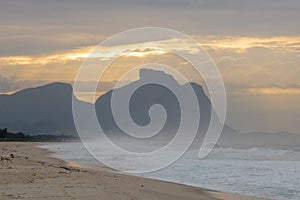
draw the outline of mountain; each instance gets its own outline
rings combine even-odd
[[[147,69],[141,69],[139,72],[140,79],[120,88],[115,89],[121,96],[128,94],[131,90],[135,91],[131,97],[129,103],[130,116],[137,125],[144,126],[148,125],[151,120],[149,114],[149,110],[152,105],[158,104],[164,106],[167,116],[167,118],[164,126],[158,134],[152,137],[147,139],[147,141],[140,139],[133,140],[119,128],[113,117],[111,101],[113,90],[110,91],[103,95],[96,101],[95,106],[96,111],[99,123],[106,133],[109,138],[120,146],[124,143],[117,141],[126,139],[138,145],[142,146],[151,143],[155,144],[159,141],[161,146],[165,145],[175,136],[181,120],[181,113],[180,104],[175,94],[166,87],[155,83],[150,82],[154,80],[163,80],[163,82],[180,94],[182,94],[191,86],[195,92],[200,110],[200,117],[198,134],[194,144],[199,146],[204,137],[211,118],[211,111],[213,112],[211,104],[202,87],[195,83],[189,83],[181,85],[170,75],[166,74],[162,71]],[[231,133],[236,133],[236,131],[225,125],[223,132]],[[127,107],[126,102],[120,102],[125,104],[121,106]],[[187,135],[192,130],[186,130]],[[136,90],[133,88],[139,88]],[[140,134],[143,135],[142,131]]]
[[[0,95],[0,127],[6,127],[11,131],[20,131],[31,134],[44,133],[72,133],[75,129],[72,113],[72,88],[70,84],[60,83],[53,83],[47,85],[23,90],[11,95]]]
[[[20,131],[31,134],[46,133],[71,133],[75,132],[75,128],[72,113],[72,100],[73,94],[71,85],[64,83],[53,83],[43,86],[23,90],[11,95],[0,95],[0,127],[5,127],[14,132]],[[177,130],[180,120],[180,109],[178,101],[172,92],[165,87],[157,84],[148,84],[139,88],[132,96],[129,107],[132,119],[139,125],[143,126],[147,125],[150,121],[148,114],[149,108],[154,104],[161,104],[166,109],[168,116],[166,126],[162,129],[166,137],[171,137],[172,133]],[[112,134],[116,133],[120,131],[112,116],[110,101],[112,92],[111,90],[100,97],[96,102],[95,106],[101,127]],[[163,79],[180,91],[184,91],[188,86],[187,84],[183,85],[178,84],[176,80],[170,75],[163,73],[165,72],[146,69],[140,69],[140,79],[116,90],[120,90],[123,93],[127,93],[129,89],[150,79],[154,78]],[[211,104],[202,87],[195,83],[190,83],[199,101],[201,118],[200,125],[202,131],[206,130],[210,119]],[[87,106],[93,106],[92,104],[86,103]]]
[[[141,126],[145,126],[150,123],[149,110],[152,105],[157,104],[161,105],[165,108],[168,118],[167,116],[166,124],[162,130],[162,132],[174,132],[178,127],[181,119],[180,118],[181,113],[179,101],[173,92],[166,87],[155,83],[148,83],[148,81],[158,79],[162,80],[176,90],[177,92],[182,93],[188,89],[188,84],[181,85],[171,76],[161,71],[146,69],[142,69],[139,71],[140,79],[127,85],[117,89],[121,96],[124,96],[136,88],[138,88],[131,97],[129,103],[129,108],[131,117],[135,123]],[[111,108],[111,100],[113,89],[103,95],[96,101],[95,106],[98,118],[99,121],[104,130],[109,131],[116,132],[120,131],[114,119]],[[211,116],[211,104],[202,87],[195,83],[190,83],[196,94],[199,103],[201,119],[200,126],[202,131],[206,130]]]
[[[188,84],[180,85],[172,76],[160,71],[145,69],[140,69],[140,79],[120,88],[115,89],[121,94],[126,94],[133,88],[138,87],[131,97],[129,103],[130,118],[138,125],[145,126],[150,123],[149,109],[152,105],[159,104],[163,106],[167,114],[167,119],[162,131],[149,139],[134,139],[134,140],[120,130],[113,117],[111,107],[111,99],[113,90],[107,92],[97,99],[95,105],[74,99],[82,106],[82,113],[95,108],[99,123],[109,138],[118,145],[122,146],[124,143],[118,141],[123,139],[127,139],[134,142],[138,145],[147,146],[152,143],[157,145],[157,141],[159,141],[159,145],[164,146],[174,137],[179,125],[181,112],[178,99],[169,89],[161,85],[146,82],[153,79],[163,80],[174,88],[180,93],[186,91]],[[72,103],[73,93],[71,84],[61,83],[53,83],[47,85],[23,90],[11,95],[0,95],[0,128],[7,128],[12,132],[17,132],[21,131],[27,134],[33,135],[38,134],[77,134],[73,120],[72,109]],[[225,125],[221,136],[218,142],[218,145],[234,147],[250,147],[254,146],[265,147],[288,147],[292,146],[299,147],[300,141],[300,136],[295,134],[280,133],[276,134],[266,133],[254,133],[240,134],[230,127]],[[199,128],[197,137],[194,143],[197,148],[201,144],[210,121],[211,111],[214,112],[209,99],[201,86],[195,83],[189,83],[193,89],[197,97],[200,110],[201,119],[199,122]],[[90,119],[86,119],[87,125],[84,129],[88,133]],[[120,105],[126,109],[128,108],[122,98]],[[141,132],[141,136],[145,133]],[[135,148],[133,144],[131,148]]]

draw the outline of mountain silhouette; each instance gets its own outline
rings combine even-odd
[[[207,129],[211,115],[211,104],[202,87],[195,83],[187,83],[183,85],[181,85],[171,76],[161,71],[146,69],[142,69],[139,71],[140,79],[120,88],[115,89],[122,95],[124,95],[137,88],[131,97],[129,103],[129,108],[131,117],[136,124],[141,126],[145,126],[149,124],[151,120],[149,114],[149,110],[152,105],[158,104],[164,107],[168,116],[164,127],[161,132],[164,133],[169,133],[177,130],[180,122],[181,109],[180,108],[180,103],[175,95],[171,90],[164,86],[156,83],[147,83],[155,79],[163,79],[165,83],[175,88],[177,92],[181,93],[188,89],[188,84],[192,87],[196,95],[199,104],[201,119],[199,122],[201,131],[205,131]],[[106,131],[109,131],[114,133],[121,132],[113,117],[111,101],[113,90],[111,90],[103,95],[96,101],[95,105],[97,116],[102,128]]]
[[[25,89],[11,95],[0,95],[0,127],[6,127],[12,131],[20,131],[31,134],[49,133],[53,134],[62,133],[72,133],[75,129],[72,113],[72,88],[70,84],[60,83],[52,83],[47,85],[34,88]]]
[[[30,134],[51,133],[76,132],[72,114],[72,100],[73,94],[71,85],[66,83],[53,83],[46,85],[22,90],[11,95],[0,95],[0,127],[6,127],[12,131],[22,131]],[[166,110],[168,115],[165,127],[161,131],[166,133],[175,132],[179,125],[180,120],[180,108],[179,103],[175,95],[166,87],[156,84],[147,84],[137,89],[138,90],[132,96],[129,107],[131,116],[134,122],[140,126],[144,126],[150,123],[150,118],[148,114],[150,107],[154,104],[161,104]],[[95,104],[96,110],[100,125],[104,130],[112,133],[120,131],[112,116],[111,105],[111,98],[112,90],[99,97]],[[160,71],[145,69],[140,69],[140,79],[127,85],[117,89],[124,93],[139,84],[154,77],[167,80],[172,85],[180,90],[185,90],[188,85],[180,85],[172,76]],[[203,90],[201,86],[195,83],[190,83],[198,99],[201,113],[200,129],[204,131],[207,127],[209,122],[211,109],[210,101]],[[87,106],[93,106],[92,104],[86,103]]]
[[[72,98],[74,97],[71,84],[62,83],[52,83],[44,86],[22,90],[11,95],[0,95],[0,128],[8,128],[9,131],[16,132],[21,131],[30,135],[39,134],[77,134],[72,113]],[[140,79],[129,84],[116,89],[121,94],[126,94],[132,89],[138,87],[133,94],[130,99],[128,108],[130,112],[130,117],[138,126],[147,126],[151,121],[149,114],[149,110],[152,105],[158,104],[164,107],[167,115],[166,122],[160,132],[149,140],[147,139],[133,139],[139,145],[143,146],[151,144],[151,139],[155,142],[159,141],[159,145],[164,146],[174,137],[179,125],[181,117],[180,103],[173,92],[166,87],[155,83],[148,83],[146,81],[154,78],[165,81],[178,91],[179,93],[184,91],[191,85],[197,97],[200,110],[200,118],[197,138],[194,143],[199,146],[204,137],[210,121],[211,115],[214,111],[209,100],[201,86],[195,83],[188,83],[181,85],[171,76],[161,71],[146,69],[140,69]],[[284,133],[277,134],[267,133],[255,133],[241,134],[225,124],[222,134],[218,142],[219,145],[240,147],[263,146],[273,147],[282,145],[282,147],[299,145],[300,135]],[[129,139],[132,141],[132,138],[121,130],[115,121],[112,113],[111,104],[111,99],[113,90],[107,92],[98,98],[94,105],[74,98],[82,107],[82,113],[95,108],[99,123],[108,137],[118,145],[122,146],[122,142],[118,144],[118,139]],[[128,107],[125,103],[123,107]],[[87,123],[91,119],[86,119]],[[86,128],[88,130],[89,122]],[[139,134],[143,135],[143,131]]]
[[[156,79],[161,80],[168,85],[173,88],[179,93],[183,93],[191,86],[194,91],[197,98],[201,119],[199,122],[198,134],[194,144],[199,146],[204,137],[211,119],[211,112],[214,112],[209,99],[201,86],[195,83],[188,83],[181,85],[170,75],[166,74],[162,71],[147,69],[140,69],[139,73],[140,79],[125,86],[107,92],[98,99],[95,104],[96,113],[100,124],[109,139],[119,146],[131,151],[135,150],[135,146],[144,146],[150,143],[162,146],[166,145],[176,135],[181,119],[181,112],[180,103],[174,93],[169,88],[159,84],[150,82]],[[140,139],[134,139],[122,131],[119,127],[114,118],[112,110],[112,105],[111,101],[114,90],[116,90],[121,96],[127,94],[131,91],[135,91],[130,98],[129,105],[124,102],[124,107],[129,106],[130,116],[135,123],[140,126],[147,126],[151,121],[149,114],[150,107],[153,105],[158,104],[164,107],[167,117],[165,124],[158,134],[146,140]],[[236,131],[225,125],[223,132],[237,133]],[[130,140],[131,144],[134,143],[132,149],[124,144],[124,139]],[[186,129],[186,134],[193,130]],[[188,119],[192,121],[196,119]],[[152,148],[158,148],[156,146]],[[142,131],[140,134],[143,135]]]

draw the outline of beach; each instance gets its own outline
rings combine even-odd
[[[237,199],[245,200],[258,199],[258,198],[226,193],[194,187],[179,184],[120,174],[105,168],[88,166],[81,164],[62,160],[50,157],[51,151],[37,147],[47,143],[13,142],[2,142],[0,145],[1,155],[7,155],[11,153],[15,155],[11,163],[6,161],[0,163],[0,199],[61,199],[65,200],[70,199],[91,199],[112,200],[116,199],[129,200],[151,200],[156,199],[173,200],[182,199],[186,200],[199,199],[207,200],[224,199],[232,200]]]

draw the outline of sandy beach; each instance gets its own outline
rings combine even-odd
[[[220,199],[237,200],[239,199],[244,200],[259,199],[257,198],[225,193],[188,186],[161,181],[148,179],[132,176],[115,173],[104,168],[96,167],[84,167],[84,165],[73,163],[71,165],[62,160],[49,157],[50,152],[44,149],[38,148],[41,143],[3,142],[0,145],[1,155],[14,154],[15,158],[12,159],[12,163],[4,161],[0,165],[0,200],[13,199],[61,199],[65,200],[72,199],[76,199],[127,200],[152,200],[156,199],[169,200],[185,199],[183,200],[196,199],[211,200]]]

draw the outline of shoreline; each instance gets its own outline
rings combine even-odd
[[[0,163],[0,174],[2,178],[0,180],[0,195],[1,199],[64,199],[102,199],[106,200],[115,199],[145,200],[160,199],[170,199],[174,200],[185,199],[193,199],[214,200],[218,199],[231,200],[237,199],[246,200],[264,199],[260,198],[227,193],[185,185],[177,183],[152,179],[118,173],[108,168],[70,161],[53,157],[50,155],[60,153],[51,151],[40,146],[54,143],[10,142],[0,142],[1,155],[12,153],[16,155],[12,163]]]

